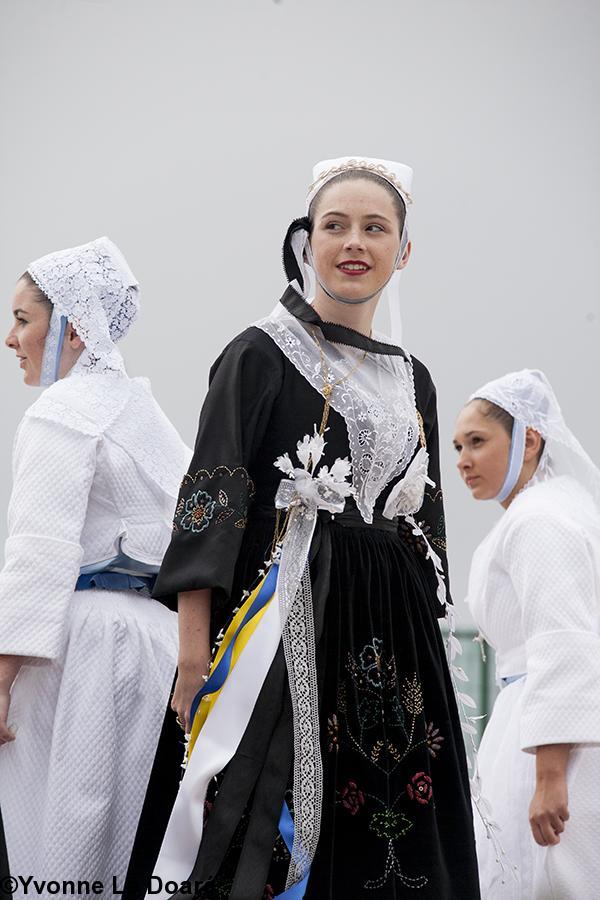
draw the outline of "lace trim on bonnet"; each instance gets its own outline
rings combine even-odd
[[[123,359],[115,344],[127,333],[139,310],[139,284],[118,247],[108,237],[102,237],[83,245],[51,253],[31,263],[27,270],[32,279],[53,305],[52,321],[65,316],[86,346],[75,367],[80,370],[98,372],[124,372]],[[48,352],[44,354],[42,383],[52,383],[49,371],[54,365],[54,353]],[[49,333],[53,333],[52,322]]]

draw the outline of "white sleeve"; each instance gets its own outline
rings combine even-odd
[[[95,470],[97,438],[42,419],[26,417],[21,424],[15,443],[14,481],[8,514],[9,537],[6,542],[4,567],[0,573],[0,653],[52,659],[59,655],[64,634],[67,611],[79,571],[83,552],[79,541],[86,514],[89,493]]]
[[[504,542],[505,562],[520,602],[527,660],[527,676],[523,691],[520,742],[522,750],[534,751],[537,746],[560,743],[600,743],[600,638],[598,632],[599,599],[597,577],[592,548],[586,533],[570,520],[547,513],[533,513],[515,521]]]

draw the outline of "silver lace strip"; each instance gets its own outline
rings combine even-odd
[[[317,509],[299,505],[293,509],[282,551],[278,581],[278,593],[282,627],[282,638],[288,674],[293,713],[294,747],[294,778],[293,783],[294,839],[286,887],[291,887],[303,878],[310,867],[319,839],[323,785],[316,661],[315,633],[308,556],[317,516]]]

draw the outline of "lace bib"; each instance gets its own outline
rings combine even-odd
[[[387,485],[404,472],[414,454],[419,438],[412,361],[409,357],[370,353],[325,340],[319,329],[305,324],[287,312],[270,316],[255,324],[271,338],[300,373],[321,395],[326,382],[333,386],[330,401],[332,407],[344,418],[347,427],[352,465],[352,480],[356,493],[356,504],[365,522],[372,523],[375,501]]]

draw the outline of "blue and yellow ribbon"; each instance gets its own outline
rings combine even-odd
[[[278,564],[273,564],[267,573],[258,584],[235,615],[226,631],[222,642],[215,656],[210,676],[203,687],[197,694],[192,704],[190,716],[192,723],[187,755],[189,759],[197,739],[229,675],[235,666],[244,648],[252,636],[263,615],[275,594],[279,569]],[[292,854],[294,836],[294,823],[286,802],[284,801],[279,822],[279,829],[288,850]],[[303,900],[309,877],[308,871],[302,880],[279,895],[277,900]]]
[[[273,564],[237,612],[229,625],[213,662],[211,673],[204,685],[195,697],[191,707],[190,717],[192,724],[187,754],[188,760],[196,741],[205,722],[214,705],[227,678],[235,666],[244,648],[252,636],[264,613],[275,593],[279,568],[277,564]]]

